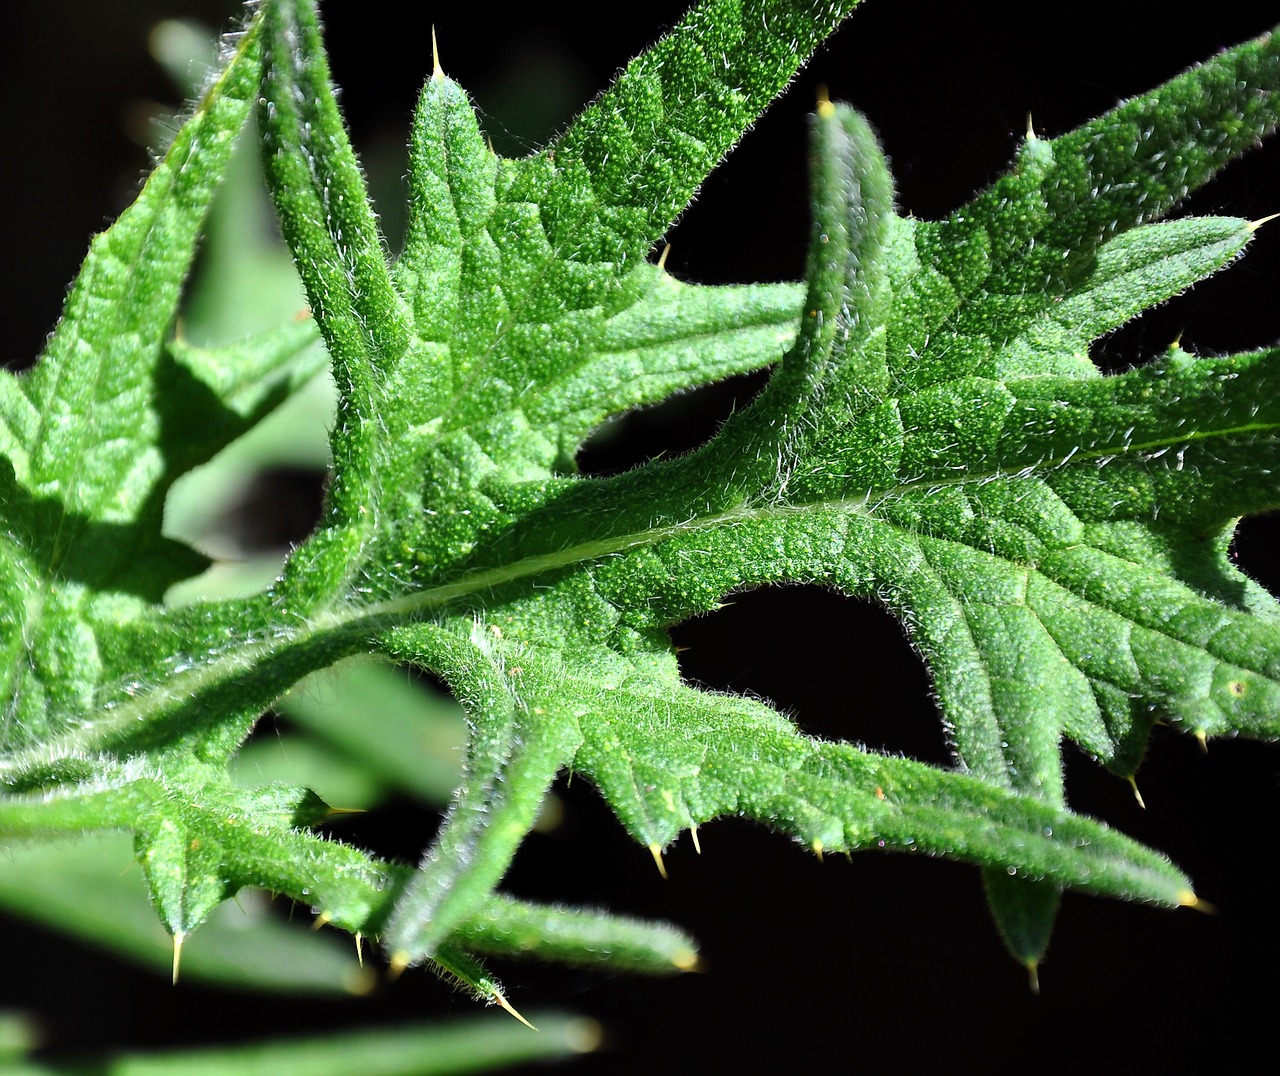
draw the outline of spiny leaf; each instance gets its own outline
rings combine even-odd
[[[1120,773],[1132,774],[1157,716],[1202,733],[1275,735],[1280,699],[1280,608],[1226,557],[1234,517],[1277,505],[1277,352],[1201,359],[1178,352],[1119,377],[1102,377],[1087,358],[1091,341],[1240,256],[1254,229],[1233,217],[1155,223],[1179,198],[1276,125],[1280,68],[1272,37],[1243,45],[1068,136],[1023,144],[1011,173],[939,224],[898,217],[887,165],[865,120],[845,106],[821,102],[812,130],[813,223],[805,284],[712,288],[677,284],[644,260],[717,162],[851,5],[705,2],[643,56],[545,152],[507,161],[491,152],[466,93],[436,67],[420,99],[412,133],[409,234],[400,259],[389,261],[334,99],[313,0],[266,0],[260,66],[256,26],[129,215],[99,242],[44,362],[25,378],[0,377],[2,644],[7,705],[0,760],[0,832],[31,837],[106,828],[131,830],[158,912],[179,938],[245,884],[293,896],[339,927],[381,938],[397,966],[420,962],[507,1006],[481,958],[522,952],[650,970],[690,967],[693,947],[667,929],[505,898],[496,889],[560,770],[591,777],[633,837],[659,850],[684,829],[730,813],[759,820],[815,850],[914,849],[980,864],[1002,932],[1021,961],[1038,961],[1063,887],[1170,905],[1194,903],[1188,881],[1166,858],[1067,808],[1060,747],[1068,737]],[[166,344],[180,285],[226,146],[256,93],[271,191],[334,367],[340,397],[325,518],[268,594],[165,610],[159,597],[199,559],[159,534],[161,497],[176,474],[252,424],[302,376],[301,327],[225,351]],[[435,673],[465,708],[470,728],[463,782],[436,839],[414,870],[309,832],[328,812],[305,788],[235,786],[225,768],[262,710],[313,670],[370,651]],[[686,686],[665,630],[744,587],[809,582],[881,601],[901,618],[928,664],[958,765],[949,770],[808,737],[768,705]],[[606,479],[576,477],[573,458],[594,424],[665,393],[772,365],[766,388],[699,450]],[[207,424],[185,441],[176,435],[188,409]]]
[[[204,558],[160,535],[164,494],[177,475],[173,465],[191,466],[226,441],[208,434],[200,446],[181,447],[156,392],[173,383],[174,370],[166,361],[165,342],[176,313],[181,283],[193,256],[198,230],[257,86],[258,36],[251,26],[227,68],[185,125],[132,208],[94,242],[41,362],[27,374],[0,373],[0,445],[6,458],[0,466],[0,504],[4,505],[5,533],[0,542],[0,578],[5,584],[0,611],[4,632],[0,742],[9,747],[28,745],[67,728],[93,700],[94,689],[110,660],[98,635],[136,611],[137,600],[157,602],[170,584],[199,570]],[[198,423],[202,415],[188,413],[184,421]]]
[[[756,0],[750,3],[714,0],[695,6],[676,28],[626,67],[614,84],[546,151],[555,158],[558,173],[550,195],[548,230],[555,244],[563,245],[574,259],[632,260],[642,255],[686,207],[701,182],[784,87],[821,42],[857,4],[858,0],[808,0],[800,4],[776,0]],[[594,195],[584,207],[578,194],[584,183]]]
[[[71,516],[109,523],[133,522],[152,493],[162,465],[151,384],[178,306],[181,285],[191,261],[198,231],[257,87],[258,36],[254,26],[241,39],[235,57],[172,144],[136,202],[114,226],[96,238],[68,299],[62,318],[36,368],[19,379],[31,409],[15,424],[23,431],[13,460],[19,480],[34,496],[55,498]],[[56,570],[76,535],[65,528],[49,559],[49,570]],[[90,412],[98,419],[92,426],[82,420]]]

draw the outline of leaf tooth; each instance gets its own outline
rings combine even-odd
[[[1139,807],[1145,810],[1146,806],[1145,801],[1138,787],[1135,776],[1131,775],[1127,778],[1136,801]]]
[[[176,931],[172,936],[172,949],[173,949],[171,982],[175,986],[178,984],[180,972],[182,948],[186,937],[186,933],[182,931]]]
[[[1205,914],[1213,915],[1217,913],[1216,906],[1198,897],[1190,888],[1178,892],[1178,903],[1180,907],[1188,907]]]
[[[521,1023],[534,1031],[539,1030],[531,1023],[517,1010],[513,1007],[502,992],[495,990],[491,1000],[498,1005]]]
[[[391,954],[388,961],[387,977],[390,982],[395,982],[412,963],[412,958],[409,952],[405,950],[397,950]]]

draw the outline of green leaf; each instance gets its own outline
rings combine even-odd
[[[7,911],[78,936],[169,977],[174,959],[171,941],[148,904],[139,871],[128,869],[134,854],[130,842],[120,833],[34,847],[5,849],[5,870],[0,880],[0,901]],[[246,891],[234,902],[222,903],[181,956],[181,981],[220,983],[242,989],[322,995],[366,992],[372,977],[360,971],[353,948],[332,935],[316,934],[299,924],[288,924],[274,914],[263,895]]]
[[[1277,507],[1280,352],[1201,358],[1179,350],[1123,375],[1103,377],[1088,358],[1092,341],[1240,257],[1255,227],[1231,216],[1159,222],[1176,202],[1274,127],[1280,114],[1280,50],[1271,36],[1238,47],[1059,140],[1026,140],[1010,173],[941,223],[899,216],[887,164],[868,123],[847,106],[821,101],[810,132],[813,216],[805,283],[712,288],[676,282],[645,260],[714,166],[853,4],[702,3],[640,58],[546,150],[515,161],[494,154],[467,95],[437,64],[420,97],[411,132],[408,235],[400,258],[389,259],[337,106],[313,0],[270,0],[134,207],[96,246],[48,353],[32,375],[0,377],[1,647],[7,704],[0,746],[0,834],[36,838],[107,829],[130,831],[160,920],[180,940],[245,885],[293,897],[339,928],[379,939],[396,967],[420,963],[509,1008],[482,959],[522,954],[656,972],[692,967],[694,944],[667,927],[512,898],[497,889],[558,773],[590,778],[631,835],[658,854],[682,831],[730,814],[757,820],[815,851],[914,850],[976,863],[1009,948],[1034,970],[1065,888],[1171,906],[1197,903],[1188,879],[1162,855],[1067,807],[1061,752],[1069,739],[1120,774],[1133,775],[1156,719],[1205,735],[1280,735],[1280,607],[1232,566],[1227,552],[1236,517]],[[235,131],[256,98],[268,184],[334,371],[338,397],[325,516],[267,592],[168,608],[159,599],[201,560],[159,532],[161,502],[174,478],[261,421],[313,368],[305,323],[224,348],[169,341],[182,277]],[[901,619],[928,665],[956,762],[948,769],[808,736],[769,705],[684,684],[667,629],[747,587],[806,582],[881,602]],[[278,701],[376,788],[436,795],[439,756],[413,742],[423,707],[387,698],[379,669],[336,719],[309,702],[316,670],[370,653],[438,676],[465,711],[468,733],[460,788],[416,869],[312,832],[331,811],[297,782],[254,784],[227,769],[262,711]],[[604,479],[577,476],[574,458],[593,428],[628,409],[733,373],[772,368],[764,389],[699,449]]]
[[[112,1076],[156,1076],[179,1069],[194,1076],[219,1076],[231,1070],[249,1076],[286,1076],[293,1073],[309,1076],[337,1076],[359,1070],[372,1076],[432,1076],[471,1072],[498,1066],[563,1058],[594,1049],[600,1034],[593,1021],[551,1013],[534,1015],[540,1034],[532,1035],[514,1023],[496,1024],[491,1018],[454,1022],[449,1027],[402,1026],[324,1036],[278,1039],[260,1043],[167,1053],[121,1055],[111,1062]]]
[[[413,685],[402,672],[379,664],[351,661],[300,682],[277,706],[293,721],[351,760],[355,770],[389,788],[411,794],[437,806],[447,803],[458,779],[458,762],[465,738],[462,716],[455,703]]]
[[[93,705],[94,688],[110,666],[108,641],[97,636],[137,613],[139,601],[157,602],[169,585],[203,567],[202,557],[160,535],[164,495],[177,474],[218,449],[234,432],[222,418],[219,402],[182,413],[180,431],[161,391],[170,387],[192,407],[206,403],[199,388],[167,359],[166,342],[200,227],[232,145],[256,91],[257,33],[245,34],[232,61],[179,134],[136,202],[111,229],[96,238],[41,362],[27,374],[0,373],[0,444],[7,459],[0,464],[0,497],[6,524],[0,552],[0,577],[6,585],[0,615],[4,627],[3,712],[0,741],[11,749],[37,742],[75,724],[77,712]],[[286,340],[273,358],[287,358],[294,342]],[[204,428],[204,437],[189,442],[187,432]]]

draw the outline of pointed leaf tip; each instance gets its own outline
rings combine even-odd
[[[182,950],[186,935],[184,932],[177,932],[173,934],[173,948],[172,975],[171,979],[172,985],[176,986],[179,982]]]
[[[696,952],[690,949],[685,949],[677,952],[672,959],[672,965],[682,972],[704,971],[704,964]]]
[[[1131,775],[1128,780],[1135,799],[1140,808],[1146,809],[1145,801],[1136,783],[1136,779]]]
[[[517,1010],[510,1003],[500,992],[495,992],[492,1000],[508,1013],[525,1026],[536,1032],[539,1029],[531,1023]]]
[[[1217,914],[1216,906],[1207,901],[1200,899],[1192,890],[1188,889],[1180,892],[1177,896],[1178,906],[1191,908],[1204,914],[1213,915]]]

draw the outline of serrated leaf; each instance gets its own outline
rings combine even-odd
[[[423,961],[492,1002],[505,999],[479,958],[519,950],[654,970],[688,965],[692,949],[662,929],[512,900],[495,892],[560,770],[591,777],[631,834],[658,852],[682,830],[730,813],[759,820],[815,850],[914,849],[980,864],[1001,929],[1020,960],[1038,961],[1063,887],[1170,905],[1195,903],[1187,879],[1162,856],[1067,808],[1060,750],[1068,737],[1120,773],[1132,774],[1157,717],[1204,734],[1276,735],[1280,698],[1280,609],[1227,559],[1234,517],[1277,505],[1277,352],[1202,359],[1178,351],[1121,376],[1103,377],[1087,358],[1092,340],[1234,260],[1254,227],[1229,217],[1155,223],[1180,198],[1277,124],[1280,66],[1273,37],[1242,46],[1058,140],[1025,142],[1012,172],[942,223],[897,216],[887,165],[868,124],[847,106],[821,102],[812,130],[813,221],[806,284],[713,289],[676,284],[644,260],[711,169],[851,4],[704,3],[639,59],[547,150],[513,162],[491,152],[467,95],[436,66],[418,104],[411,147],[410,228],[402,257],[389,261],[337,108],[312,0],[267,0],[259,113],[272,194],[332,361],[340,397],[325,518],[265,595],[159,610],[156,585],[190,569],[154,526],[127,571],[112,559],[146,514],[107,511],[129,468],[149,467],[155,414],[126,400],[117,463],[83,476],[49,466],[37,435],[59,412],[59,351],[25,384],[0,378],[0,436],[12,462],[0,475],[6,526],[0,576],[10,688],[0,831],[28,836],[113,827],[132,830],[161,918],[181,936],[245,884],[288,894],[349,931],[380,935],[397,966]],[[465,772],[443,827],[415,870],[309,833],[326,811],[304,788],[234,786],[225,768],[261,710],[315,669],[370,651],[425,669],[449,685],[470,723]],[[766,704],[684,685],[666,629],[747,586],[809,582],[882,602],[900,617],[928,664],[958,765],[944,769],[805,736]],[[665,393],[772,365],[766,388],[699,450],[602,480],[576,477],[572,460],[593,424]],[[282,356],[183,350],[175,409],[207,395],[228,432],[254,423],[268,404]],[[182,271],[164,270],[164,298],[135,316],[160,355]],[[96,539],[82,568],[65,550],[69,524]],[[251,53],[243,52],[221,85],[252,82]],[[86,424],[50,427],[84,448]]]
[[[96,239],[41,362],[28,374],[0,374],[7,458],[0,466],[0,495],[6,526],[0,554],[7,583],[3,614],[6,661],[3,670],[4,715],[0,741],[13,749],[66,729],[91,702],[106,662],[96,633],[136,613],[138,601],[158,602],[169,585],[198,571],[206,563],[196,552],[160,536],[164,495],[177,474],[224,444],[231,431],[219,430],[191,443],[177,436],[159,394],[183,380],[167,359],[165,347],[200,226],[253,95],[258,64],[256,31],[249,30],[224,73],[183,128],[130,211]],[[183,424],[217,417],[221,403],[189,396]]]
[[[137,868],[128,869],[132,855],[131,843],[124,835],[111,834],[37,847],[5,850],[5,870],[0,878],[0,899],[7,911],[107,947],[120,956],[169,977],[173,964],[172,942],[149,906]],[[353,947],[334,936],[317,935],[301,924],[287,924],[272,912],[262,894],[242,893],[236,902],[223,903],[182,955],[181,980],[225,984],[244,989],[338,996],[368,988],[361,977]]]

